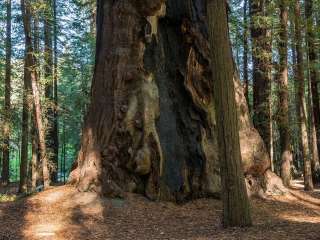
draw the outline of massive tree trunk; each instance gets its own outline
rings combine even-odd
[[[164,0],[131,1],[127,0],[111,1],[99,0],[97,11],[97,38],[96,63],[92,85],[91,99],[82,134],[82,145],[69,180],[83,191],[95,190],[109,196],[122,196],[125,191],[142,193],[151,199],[182,201],[195,197],[219,195],[221,186],[219,172],[218,144],[215,123],[216,115],[214,108],[206,18],[205,0]],[[281,188],[276,177],[269,171],[270,161],[264,143],[250,121],[247,104],[237,75],[235,74],[235,88],[240,126],[240,141],[244,172],[247,178],[249,193],[259,192],[262,188],[272,191],[276,188]]]
[[[279,4],[280,12],[280,20],[279,43],[279,70],[278,74],[279,94],[279,98],[278,121],[280,136],[281,158],[281,175],[283,182],[286,186],[290,186],[291,176],[291,165],[292,159],[291,144],[291,140],[289,122],[289,104],[288,81],[288,53],[287,55],[288,47],[288,32],[287,28],[288,22],[288,6],[285,0],[280,0]]]
[[[3,152],[2,173],[2,185],[8,185],[10,176],[9,172],[10,160],[9,154],[10,150],[10,118],[11,114],[10,110],[11,106],[11,58],[12,52],[11,45],[11,0],[6,0],[7,13],[6,20],[6,56],[5,79],[5,88],[4,111],[3,134],[3,144],[2,148]]]
[[[251,31],[252,45],[253,73],[253,115],[254,125],[262,137],[267,147],[269,154],[271,155],[272,148],[271,113],[271,67],[272,57],[271,34],[269,27],[269,25],[267,13],[268,1],[254,0],[250,0]]]
[[[209,0],[207,4],[208,26],[212,71],[214,83],[213,84],[215,108],[219,115],[217,119],[217,138],[219,143],[218,155],[220,160],[221,190],[221,197],[223,205],[223,223],[224,227],[237,226],[245,227],[251,225],[250,207],[245,184],[243,171],[241,163],[241,156],[239,134],[238,117],[233,79],[234,72],[232,54],[228,33],[228,27],[226,2],[219,0]]]

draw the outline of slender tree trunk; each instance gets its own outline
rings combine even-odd
[[[315,42],[315,35],[314,30],[315,32],[313,17],[313,0],[305,0],[305,7],[306,29],[306,38],[308,49],[307,53],[308,53],[309,62],[310,66],[310,74],[311,86],[312,100],[314,120],[315,129],[316,129],[317,144],[317,148],[320,149],[320,107],[318,87],[318,78],[319,76],[317,68],[317,50]]]
[[[313,108],[312,97],[312,93],[310,67],[309,58],[307,53],[307,61],[306,65],[307,71],[307,76],[308,94],[308,98],[307,96],[308,102],[307,107],[309,115],[309,122],[308,120],[309,126],[308,130],[309,132],[309,145],[311,153],[311,172],[312,170],[312,164],[318,162],[319,162],[319,154],[317,144],[317,139],[315,123]],[[307,165],[304,166],[307,167]]]
[[[56,172],[53,173],[53,179],[54,181],[58,181],[57,176],[58,171],[59,149],[59,138],[58,117],[58,57],[57,40],[58,36],[57,27],[58,24],[57,19],[57,7],[56,0],[53,0],[53,51],[54,55],[53,62],[53,104],[54,102],[53,111],[53,131],[52,135],[53,139],[53,152],[54,158],[56,165]]]
[[[241,158],[237,109],[235,98],[235,93],[233,79],[234,70],[231,49],[229,42],[228,32],[227,13],[226,2],[219,0],[209,0],[207,4],[209,39],[211,50],[211,61],[213,77],[214,81],[213,85],[216,111],[220,113],[217,119],[217,124],[219,148],[220,170],[222,186],[223,218],[223,224],[225,227],[238,226],[249,226],[252,224],[251,219],[249,202],[245,185],[243,172],[241,164]]]
[[[62,155],[63,159],[63,181],[65,185],[66,182],[66,132],[65,121],[64,119],[63,126],[63,157]]]
[[[33,53],[33,50],[31,34],[31,17],[30,0],[21,0],[21,7],[23,19],[24,26],[25,38],[27,48],[26,52],[27,56],[27,60],[26,69],[30,71],[31,79],[31,86],[33,97],[33,103],[35,110],[34,109],[35,114],[35,118],[38,136],[39,142],[40,157],[42,162],[43,180],[44,188],[49,187],[50,181],[48,166],[48,162],[46,152],[45,133],[43,125],[41,105],[40,101],[40,97],[37,80],[37,72],[34,65],[35,61]]]
[[[25,54],[24,73],[24,85],[23,100],[22,123],[22,131],[21,152],[20,175],[19,193],[26,193],[27,191],[27,182],[28,162],[28,156],[29,134],[29,120],[30,116],[31,104],[32,99],[30,99],[31,93],[31,78],[30,71],[27,70],[27,67],[30,67],[30,64],[28,62],[27,50],[27,46],[25,46],[25,50],[26,50]]]
[[[31,141],[32,147],[31,168],[30,170],[31,172],[31,192],[35,192],[36,191],[37,183],[39,176],[38,171],[39,173],[39,167],[38,154],[39,150],[38,145],[39,147],[37,135],[38,137],[38,135],[36,131],[38,130],[34,127],[32,127],[32,143]],[[32,122],[35,126],[36,125],[34,117],[32,117]],[[35,114],[32,115],[35,116]]]
[[[6,186],[9,182],[10,176],[9,170],[10,162],[10,158],[9,154],[10,150],[10,132],[11,100],[11,57],[12,53],[11,30],[11,0],[6,0],[7,13],[6,20],[6,55],[5,78],[5,88],[4,111],[3,135],[3,144],[2,148],[3,152],[2,173],[2,184]]]
[[[305,96],[305,89],[304,66],[303,59],[302,38],[300,4],[299,0],[295,0],[295,11],[294,9],[295,16],[295,37],[297,58],[297,62],[296,75],[295,80],[297,81],[298,89],[298,100],[299,106],[298,119],[300,130],[302,146],[302,155],[304,163],[304,184],[306,190],[312,190],[313,186],[311,174],[310,159],[311,155],[310,155],[308,134],[307,127],[307,118]]]
[[[292,68],[294,80],[294,87],[295,113],[296,121],[295,121],[297,128],[298,131],[292,135],[292,137],[293,143],[292,142],[293,148],[292,150],[293,154],[293,159],[292,164],[299,172],[300,168],[300,162],[304,160],[302,146],[302,135],[300,121],[300,110],[299,89],[298,72],[297,67],[298,69],[297,52],[296,47],[297,43],[295,35],[295,16],[291,19],[290,26],[291,26],[290,31],[292,41],[291,42],[291,47],[292,55],[291,53]],[[295,10],[293,4],[292,12],[295,13]],[[295,139],[293,136],[297,136]],[[308,137],[308,132],[307,135]]]
[[[269,153],[271,156],[271,139],[272,135],[271,128],[271,63],[272,59],[271,46],[271,33],[269,28],[269,24],[267,20],[268,16],[267,5],[268,1],[255,0],[251,0],[250,3],[251,28],[252,46],[253,72],[253,120],[255,126],[261,135],[267,147]]]
[[[317,107],[313,104],[317,101],[318,91],[314,89],[317,88],[317,82],[314,82],[314,78],[318,76],[317,69],[315,68],[314,61],[316,50],[313,45],[314,37],[312,16],[311,12],[311,20],[307,19],[306,34],[307,59],[308,86],[308,96],[309,118],[309,136],[310,140],[309,141],[311,149],[312,154],[311,163],[312,175],[314,181],[319,181],[319,173],[320,169],[319,164],[319,151],[317,126],[317,122],[316,118],[317,114]],[[307,18],[307,15],[310,15],[310,11],[312,11],[312,2],[305,2],[305,7],[310,9],[305,11],[306,17]],[[314,93],[316,94],[314,98]],[[311,46],[308,45],[311,44]]]
[[[279,70],[278,74],[279,92],[279,102],[278,117],[278,121],[280,136],[281,158],[281,175],[284,185],[290,186],[291,176],[291,165],[292,159],[291,144],[291,140],[289,124],[289,110],[288,77],[288,53],[287,55],[288,47],[288,32],[287,28],[288,22],[288,8],[287,4],[285,0],[280,0],[279,4],[280,10],[280,20],[279,43]]]
[[[50,169],[50,175],[51,181],[56,182],[57,176],[57,164],[58,154],[57,156],[58,148],[57,127],[56,116],[57,118],[56,110],[57,106],[56,105],[57,98],[55,98],[57,82],[57,76],[55,70],[53,54],[54,54],[52,43],[53,43],[53,28],[55,24],[54,21],[54,13],[52,0],[46,0],[46,4],[44,20],[44,55],[45,60],[44,75],[46,83],[45,90],[45,94],[47,101],[46,117],[47,121],[46,132],[46,142],[48,157],[48,162]]]
[[[245,0],[244,3],[244,14],[243,12],[244,24],[243,43],[243,73],[244,89],[244,93],[250,112],[249,88],[249,84],[248,67],[248,53],[249,49],[248,40],[248,16],[247,12],[248,6],[248,0]]]
[[[38,180],[42,175],[42,168],[40,164],[39,157],[39,143],[38,134],[36,126],[37,125],[35,117],[35,108],[33,105],[32,112],[32,127],[31,131],[32,139],[31,141],[32,147],[31,170],[30,168],[31,174],[31,192],[35,192],[36,190]],[[39,14],[36,13],[38,12],[34,12],[34,16],[33,17],[34,21],[33,26],[33,44],[35,56],[39,56]],[[36,77],[39,78],[40,73],[39,71],[39,67],[37,59],[37,57],[34,57],[34,63],[36,74],[37,72]],[[38,79],[35,81],[38,82]]]

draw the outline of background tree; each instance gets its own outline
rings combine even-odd
[[[6,57],[5,80],[5,90],[4,111],[3,134],[3,144],[2,151],[3,149],[2,170],[2,184],[6,186],[9,182],[10,172],[9,173],[10,167],[10,138],[11,106],[11,59],[12,51],[11,44],[12,46],[11,37],[11,0],[6,0],[6,7],[7,11],[6,22]]]
[[[313,185],[311,175],[310,159],[311,157],[309,147],[309,141],[307,127],[307,115],[306,110],[305,89],[304,66],[303,58],[302,39],[301,21],[300,4],[299,0],[296,0],[294,5],[295,21],[294,20],[295,28],[295,42],[297,57],[296,79],[298,87],[298,106],[299,104],[298,121],[300,126],[300,130],[302,146],[302,155],[304,163],[304,182],[306,190],[311,189]]]
[[[252,46],[253,78],[253,120],[255,126],[261,135],[267,147],[268,152],[271,156],[271,143],[272,139],[271,124],[271,85],[272,53],[271,38],[270,23],[268,13],[268,7],[269,1],[251,0],[250,3],[251,30]]]
[[[320,134],[320,109],[319,96],[317,78],[318,80],[318,71],[316,66],[317,60],[317,52],[315,42],[314,28],[313,7],[313,0],[305,0],[305,8],[306,30],[307,52],[308,56],[310,69],[311,93],[312,93],[312,101],[314,120],[315,130],[316,128],[317,146],[318,150],[320,146],[319,142]]]
[[[286,186],[290,186],[291,176],[291,165],[292,159],[291,144],[291,140],[289,122],[289,104],[288,81],[288,32],[287,28],[288,22],[288,5],[286,0],[279,0],[280,16],[280,31],[279,36],[280,36],[278,45],[279,53],[279,70],[278,74],[279,92],[279,107],[278,122],[280,134],[281,156],[281,176],[283,181]]]
[[[249,83],[248,64],[249,45],[248,38],[249,33],[248,10],[248,1],[250,0],[246,0],[244,1],[243,14],[244,29],[243,32],[243,70],[244,90],[244,94],[246,98],[248,104],[249,110],[250,108],[249,89]]]

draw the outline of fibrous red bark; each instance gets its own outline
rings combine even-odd
[[[95,190],[112,197],[122,196],[125,191],[141,193],[152,199],[182,201],[192,198],[218,195],[220,191],[219,160],[217,152],[218,145],[214,120],[220,115],[214,109],[206,18],[205,1],[201,0],[158,0],[138,1],[120,0],[115,2],[111,1],[98,1],[97,44],[96,63],[92,85],[90,105],[83,129],[81,149],[69,180],[83,191]],[[240,119],[240,140],[244,170],[248,180],[249,192],[259,192],[264,185],[264,176],[270,166],[270,161],[263,142],[257,131],[253,127],[248,112],[248,107],[236,73],[235,87]]]

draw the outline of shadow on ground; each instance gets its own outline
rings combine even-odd
[[[0,239],[49,240],[83,240],[99,239],[103,240],[114,239],[144,239],[148,240],[155,239],[192,239],[196,240],[221,239],[240,239],[247,240],[266,239],[271,240],[303,239],[320,240],[320,196],[303,192],[296,188],[291,190],[289,196],[276,196],[265,200],[257,199],[252,199],[254,227],[248,228],[237,228],[223,229],[220,224],[221,202],[213,199],[202,199],[190,202],[183,205],[176,205],[172,203],[152,202],[138,195],[129,194],[125,200],[115,199],[102,199],[94,193],[80,193],[70,186],[63,186],[46,191],[26,199],[22,199],[12,203],[0,204]]]

